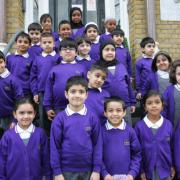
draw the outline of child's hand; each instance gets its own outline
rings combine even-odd
[[[52,121],[55,116],[55,112],[53,110],[49,110],[48,112],[47,110],[47,115],[49,120]]]
[[[55,176],[55,180],[65,180],[64,176],[61,174],[57,176]]]
[[[109,174],[105,176],[104,179],[105,180],[113,180],[114,179],[113,176],[112,176]]]
[[[141,93],[137,93],[136,98],[137,100],[141,100],[142,98],[142,97]]]
[[[171,174],[172,180],[175,176],[175,172],[176,174],[175,169],[174,167],[173,167],[171,167]]]
[[[133,176],[128,174],[126,177],[126,180],[133,180],[134,179]]]
[[[141,176],[141,180],[146,180],[146,178],[145,173],[142,173]]]
[[[96,172],[92,172],[91,177],[90,175],[90,180],[100,180],[100,174]]]
[[[33,98],[34,102],[37,104],[39,104],[39,96],[37,95],[36,94]]]
[[[131,106],[130,112],[133,113],[134,113],[136,108],[134,107],[136,106]]]

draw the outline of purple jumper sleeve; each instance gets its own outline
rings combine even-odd
[[[132,76],[132,60],[129,50],[127,50],[127,65],[128,69],[127,67],[128,74],[130,75],[131,78]]]
[[[139,61],[137,61],[135,67],[135,74],[136,88],[137,92],[139,93],[141,89],[141,77],[140,79],[141,75],[141,63],[140,65]]]

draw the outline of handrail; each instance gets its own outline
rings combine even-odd
[[[17,31],[15,32],[17,33],[13,34],[13,35],[9,42],[8,43],[3,51],[4,55],[6,56],[9,51],[13,45],[17,36],[22,32],[25,30],[21,29]]]

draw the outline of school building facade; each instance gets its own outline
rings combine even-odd
[[[103,22],[106,17],[112,17],[116,18],[117,22],[125,32],[125,34],[129,42],[130,50],[134,61],[140,54],[140,50],[139,43],[143,37],[150,36],[154,38],[159,44],[159,49],[169,52],[173,59],[177,59],[180,58],[180,53],[179,49],[180,45],[180,0],[66,0],[68,1],[62,0],[0,0],[0,17],[0,49],[3,49],[9,41],[15,32],[21,29],[27,30],[28,24],[39,20],[40,16],[44,13],[50,13],[53,18],[54,22],[54,30],[57,30],[57,27],[60,20],[64,19],[68,19],[69,15],[69,9],[74,6],[80,7],[83,11],[83,18],[84,24],[87,22],[92,21],[96,22],[101,30],[103,30]]]

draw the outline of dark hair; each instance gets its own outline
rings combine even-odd
[[[4,59],[2,60],[6,61],[6,59],[2,51],[0,51],[0,59]]]
[[[72,29],[79,28],[83,27],[84,26],[81,20],[79,23],[74,23],[72,20],[72,16],[73,12],[77,10],[78,11],[80,12],[82,18],[82,12],[80,8],[78,7],[72,7],[70,10],[69,16],[70,18],[70,22]]]
[[[36,112],[37,108],[37,106],[31,97],[27,96],[29,97],[23,97],[16,100],[14,106],[14,111],[17,111],[18,107],[23,104],[27,104],[25,103],[31,104],[35,112]]]
[[[62,25],[66,24],[70,25],[71,28],[71,25],[69,21],[67,20],[61,20],[59,23],[58,28],[60,29]]]
[[[54,42],[54,38],[52,34],[53,33],[45,32],[41,34],[41,38],[40,39],[47,37],[52,37]]]
[[[142,39],[140,43],[140,47],[143,48],[149,43],[151,43],[155,44],[155,42],[153,38],[149,37],[146,37]]]
[[[78,39],[77,37],[75,41],[77,46],[78,46],[83,43],[84,43],[84,42],[89,44],[90,46],[91,44],[91,42],[88,38],[84,37],[78,37]]]
[[[43,14],[42,16],[41,14],[40,21],[41,25],[43,21],[44,22],[48,19],[46,18],[50,18],[50,19],[52,23],[52,18],[50,14]]]
[[[153,60],[152,65],[151,67],[152,71],[156,72],[158,70],[156,65],[158,57],[161,56],[163,56],[163,58],[167,58],[168,61],[171,66],[172,60],[170,56],[167,52],[163,51],[159,51],[158,54],[157,52]]]
[[[36,30],[40,32],[41,34],[42,30],[42,26],[38,23],[34,22],[34,23],[29,24],[28,28],[28,32],[32,30],[35,31]]]
[[[28,34],[23,31],[19,33],[15,39],[15,42],[17,42],[17,41],[20,37],[28,39],[30,45],[31,43],[31,39],[29,35],[30,34]]]
[[[92,65],[89,71],[92,72],[96,70],[100,70],[106,74],[107,77],[108,73],[108,69],[106,67],[102,66],[97,63],[96,63]]]
[[[142,103],[143,101],[144,108],[145,106],[145,102],[146,104],[147,99],[153,96],[159,96],[162,102],[162,104],[164,104],[164,100],[162,95],[156,90],[152,90],[148,91],[148,93],[144,95],[143,99]]]
[[[65,89],[66,93],[73,85],[80,85],[84,87],[87,93],[88,87],[88,83],[86,79],[81,76],[73,76],[71,77],[67,80]]]
[[[115,35],[119,35],[123,37],[125,36],[125,34],[123,30],[121,29],[116,29],[111,33],[112,37]]]
[[[67,48],[67,47],[74,48],[75,48],[77,52],[77,47],[75,42],[74,39],[70,38],[65,38],[67,39],[63,39],[60,44],[59,48],[60,52],[62,47]]]
[[[98,34],[99,33],[99,29],[98,29],[97,25],[96,25],[92,23],[91,25],[90,23],[86,26],[85,27],[84,33],[86,34],[88,29],[91,27],[92,27],[97,30]]]
[[[111,96],[111,97],[106,98],[104,104],[104,111],[106,112],[108,104],[111,102],[117,102],[121,104],[124,112],[126,109],[126,107],[124,101],[120,98],[115,96]]]
[[[177,67],[180,67],[180,59],[173,61],[170,69],[170,74],[169,75],[170,79],[170,83],[175,84],[177,83],[176,76],[176,71]]]

